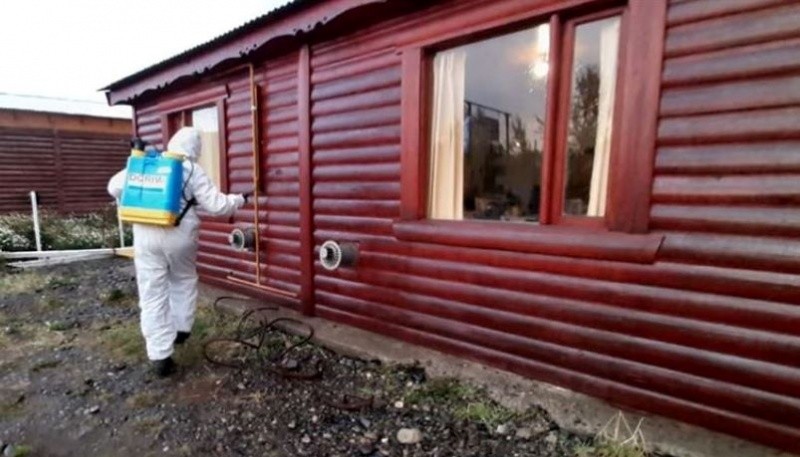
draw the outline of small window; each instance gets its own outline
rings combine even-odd
[[[202,143],[199,164],[217,187],[222,190],[222,176],[221,165],[222,155],[219,128],[218,108],[214,106],[205,107],[174,112],[169,114],[168,121],[170,137],[183,126],[192,126],[200,130]]]
[[[617,56],[619,37],[619,16],[577,25],[575,29],[575,40],[572,66],[565,174],[564,204],[563,213],[570,215],[599,217],[605,214],[611,146],[611,139],[617,68]]]
[[[438,52],[432,56],[432,94],[429,139],[428,218],[453,220],[476,219],[533,223],[562,221],[562,216],[600,219],[605,215],[611,150],[621,17],[609,14],[565,20],[554,16],[549,22]],[[565,58],[557,65],[551,66],[549,57],[556,51]],[[559,24],[556,42],[551,42],[551,23]],[[559,94],[548,105],[547,94]],[[545,143],[546,131],[550,139]]]
[[[191,111],[191,125],[199,130],[201,134],[202,146],[202,152],[200,156],[199,164],[219,189],[221,186],[221,176],[220,163],[221,159],[220,144],[219,122],[217,106],[195,109]]]

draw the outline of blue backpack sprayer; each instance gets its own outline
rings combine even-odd
[[[151,147],[145,149],[147,145],[143,140],[136,138],[131,141],[131,154],[127,162],[126,177],[120,202],[120,217],[124,222],[163,226],[178,226],[185,215],[197,202],[194,198],[188,200],[184,194],[186,184],[183,179],[183,169],[184,155],[167,151],[159,151]],[[194,170],[192,163],[189,179]],[[183,201],[187,202],[181,211],[181,206]]]

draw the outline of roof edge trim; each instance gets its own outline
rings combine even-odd
[[[120,80],[102,89],[107,91],[106,95],[109,105],[129,104],[146,93],[164,89],[185,77],[198,76],[206,73],[226,61],[244,59],[268,43],[280,38],[297,37],[317,29],[332,21],[348,11],[367,5],[387,2],[390,0],[334,0],[324,1],[296,0],[285,6],[245,24],[217,38]],[[292,5],[291,12],[285,10]]]

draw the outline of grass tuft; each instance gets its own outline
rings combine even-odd
[[[144,341],[137,321],[128,321],[112,327],[101,335],[103,345],[116,357],[123,360],[134,361],[144,360]]]
[[[52,310],[53,310],[57,309],[61,307],[63,303],[58,299],[55,297],[51,296],[47,296],[44,301],[44,305],[47,309]]]
[[[0,420],[8,420],[16,418],[22,415],[25,411],[24,403],[19,401],[12,401],[4,404],[0,404]]]
[[[459,380],[449,378],[445,379],[434,379],[405,394],[404,401],[410,404],[450,404],[467,401],[468,402],[476,398],[479,394],[479,390],[471,386],[461,383]]]
[[[15,273],[4,274],[0,276],[0,290],[9,295],[16,294],[21,294],[41,290],[46,287],[50,280],[48,276],[42,274],[36,271],[29,270]]]
[[[129,297],[129,294],[122,290],[117,288],[114,288],[107,292],[104,298],[104,302],[108,304],[114,304],[122,301]]]
[[[457,379],[446,378],[444,379],[433,379],[406,392],[403,399],[407,403],[413,405],[426,405],[442,407],[450,410],[456,419],[482,424],[489,430],[493,430],[498,426],[517,419],[528,420],[532,413],[519,414],[491,400],[486,400],[486,390],[463,383]]]
[[[30,370],[34,372],[41,371],[47,369],[54,368],[61,364],[61,361],[56,359],[51,360],[47,360],[39,362],[33,365]]]
[[[159,401],[158,396],[152,392],[143,391],[134,394],[129,397],[125,400],[125,404],[132,409],[143,409],[150,408],[157,405]]]
[[[641,429],[642,419],[635,427],[631,427],[622,412],[617,412],[607,423],[591,443],[582,443],[574,448],[576,457],[647,457],[646,442]]]
[[[10,455],[13,457],[26,457],[30,455],[32,451],[32,447],[25,445],[13,445],[13,451]]]
[[[25,350],[32,347],[37,348],[52,347],[59,343],[61,338],[50,332],[46,326],[38,322],[33,323],[12,319],[0,313],[0,350],[4,351],[3,355],[5,360],[10,360],[19,355],[23,354]]]
[[[73,323],[66,321],[62,321],[56,320],[58,321],[46,321],[45,324],[49,331],[65,331],[73,327],[74,325]]]
[[[182,366],[195,366],[204,360],[203,351],[203,344],[210,337],[231,334],[236,325],[235,319],[219,316],[209,309],[202,307],[198,307],[191,337],[182,346],[176,346],[173,357]],[[122,360],[131,361],[137,361],[144,360],[144,340],[141,333],[138,321],[128,321],[114,325],[106,331],[102,333],[101,338],[102,345],[116,357]]]
[[[621,442],[616,442],[605,439],[600,439],[596,442],[591,444],[585,443],[580,444],[574,448],[575,457],[646,457],[646,452],[638,446]]]
[[[79,279],[76,277],[49,277],[47,283],[47,287],[51,289],[55,289],[65,287],[69,287],[74,286],[79,284]]]
[[[175,358],[178,363],[183,366],[196,366],[204,360],[203,350],[203,346],[206,340],[213,337],[231,335],[236,327],[236,318],[229,316],[219,315],[209,308],[198,306],[191,336],[183,345],[176,347]]]
[[[467,405],[456,408],[454,412],[455,417],[459,419],[483,424],[487,430],[492,431],[498,426],[509,422],[515,418],[516,414],[511,410],[493,402],[487,401],[470,402]]]

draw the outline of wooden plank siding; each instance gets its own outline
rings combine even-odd
[[[40,207],[63,213],[78,213],[99,210],[111,204],[112,200],[106,189],[108,178],[124,167],[129,153],[130,132],[125,134],[36,128],[0,127],[0,213],[15,212],[29,213],[31,209],[29,191],[37,191]]]
[[[735,434],[748,433],[751,438],[796,449],[800,432],[796,426],[800,382],[797,358],[800,330],[794,324],[777,329],[776,320],[797,319],[798,265],[800,254],[793,240],[765,240],[740,237],[744,225],[709,236],[657,217],[665,211],[664,189],[671,185],[689,201],[713,202],[735,197],[755,205],[773,203],[772,210],[795,214],[785,204],[795,202],[797,175],[782,176],[787,170],[758,175],[724,177],[701,175],[698,169],[684,179],[677,169],[671,175],[685,182],[672,182],[658,170],[653,187],[654,202],[651,220],[653,232],[666,235],[655,264],[638,267],[627,262],[557,259],[552,256],[524,254],[527,249],[492,251],[505,243],[477,242],[492,235],[466,232],[452,225],[449,231],[421,233],[417,238],[389,231],[397,214],[378,215],[367,209],[331,218],[315,215],[317,243],[329,238],[360,241],[362,255],[358,268],[332,273],[316,268],[317,315],[419,342],[593,394],[630,407],[653,411]],[[800,117],[789,112],[797,92],[794,78],[779,75],[772,80],[731,87],[662,87],[658,143],[685,147],[682,129],[669,130],[669,122],[692,115],[760,109],[785,110],[771,116],[786,116],[778,127],[767,121],[741,133],[746,139],[757,133],[772,142],[771,131],[790,137],[785,128]],[[314,181],[315,198],[349,200],[360,194],[362,200],[377,198],[399,203],[398,179],[348,178],[344,162],[335,185]],[[314,56],[320,71],[343,60],[360,62],[399,52],[397,48],[380,49],[382,30],[316,46]],[[345,109],[375,109],[394,102],[403,84],[386,87],[376,73],[348,80],[352,96],[336,102]],[[359,130],[358,140],[374,148],[401,145],[401,139],[376,116],[370,117],[375,126],[354,123],[324,137],[348,141],[348,130]],[[770,223],[791,234],[793,218],[768,212]],[[708,119],[707,135],[728,135],[730,126]],[[785,144],[777,148],[791,165],[800,151]],[[397,163],[368,158],[355,168],[370,173],[373,161],[383,166]],[[759,282],[758,289],[730,285],[741,276]],[[793,91],[793,95],[760,95],[773,87]],[[783,310],[769,318],[763,314],[773,305]],[[752,334],[755,321],[763,323],[761,329]],[[749,234],[763,237],[762,226]],[[401,105],[396,104],[393,115],[401,116]],[[789,292],[776,300],[773,291]],[[667,42],[674,36],[673,28],[667,29]],[[673,71],[666,60],[664,74]],[[661,165],[660,146],[655,164]],[[782,371],[782,382],[772,375]],[[400,60],[393,63],[399,76]],[[325,168],[326,177],[337,174]],[[684,218],[698,213],[682,212]],[[763,363],[761,370],[750,364]]]
[[[641,106],[658,125],[653,139],[627,146],[643,149],[647,196],[635,198],[649,207],[627,233],[608,231],[600,235],[552,226],[553,237],[506,226],[483,233],[472,228],[418,221],[424,172],[425,104],[408,97],[425,92],[426,79],[415,49],[453,39],[460,34],[530,19],[558,2],[452,0],[355,30],[349,34],[301,44],[258,64],[262,197],[259,218],[264,249],[261,280],[267,285],[297,293],[298,299],[279,298],[225,281],[230,270],[251,281],[256,280],[253,254],[233,252],[225,239],[232,227],[253,223],[252,205],[229,220],[203,222],[199,270],[204,281],[282,303],[319,316],[458,355],[608,400],[622,407],[658,414],[800,453],[800,167],[800,37],[798,1],[748,0],[670,1],[666,12],[663,69],[653,106]],[[136,106],[138,133],[151,142],[163,141],[160,105],[216,85],[225,85],[226,157],[230,191],[245,192],[252,186],[253,158],[248,74],[244,68],[209,78],[178,93],[166,91],[147,104]],[[310,261],[316,247],[327,239],[358,242],[360,253],[358,267],[329,271]],[[589,0],[563,0],[564,7],[585,5]],[[408,165],[421,172],[410,180],[403,170]]]
[[[300,264],[298,175],[297,82],[297,52],[254,67],[254,80],[258,95],[259,138],[257,144],[260,149],[259,226],[261,253],[261,284],[299,295],[301,277],[299,269]],[[142,110],[142,114],[137,117],[139,132],[146,140],[158,145],[165,145],[165,114],[178,107],[185,109],[195,106],[207,106],[210,94],[225,93],[219,114],[223,119],[223,137],[222,160],[227,171],[227,190],[233,194],[253,191],[253,134],[251,84],[247,67],[241,67],[228,72],[224,77],[198,87],[191,87],[169,97],[161,98]],[[198,270],[204,281],[229,288],[228,275],[253,283],[257,283],[256,258],[253,252],[240,252],[228,246],[228,235],[234,227],[250,227],[254,225],[255,205],[251,202],[229,218],[202,218],[199,241]],[[291,307],[299,307],[299,298],[283,298],[279,303]],[[251,293],[264,296],[258,289],[246,289]]]

